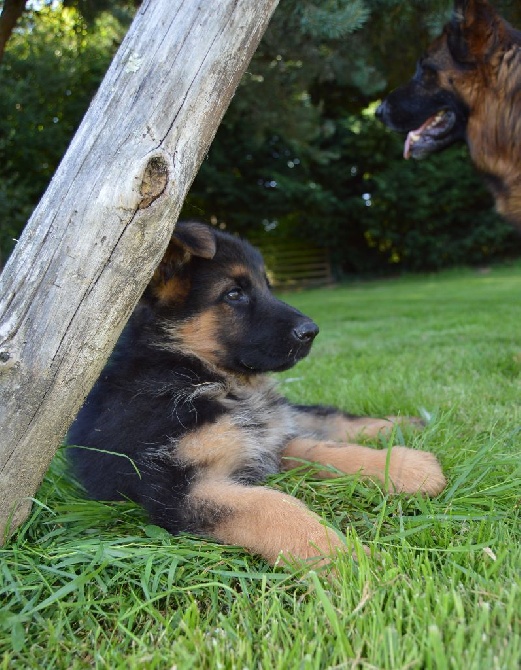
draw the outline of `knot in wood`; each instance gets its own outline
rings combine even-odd
[[[11,352],[3,350],[5,351],[0,351],[0,373],[5,372],[16,366],[18,362],[18,360]]]
[[[141,185],[140,186],[140,194],[142,197],[138,205],[139,210],[149,207],[165,190],[168,183],[168,166],[164,158],[160,156],[156,156],[149,159],[144,171]]]

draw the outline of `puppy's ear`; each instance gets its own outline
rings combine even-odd
[[[144,294],[143,299],[163,304],[180,305],[184,303],[190,291],[191,281],[187,266],[192,257],[198,257],[208,259],[213,258],[216,252],[216,239],[215,234],[211,227],[198,222],[188,221],[177,222],[174,232],[161,262],[157,268]]]
[[[192,256],[210,259],[214,257],[216,250],[216,241],[214,232],[210,226],[194,221],[180,221],[176,225],[170,242],[154,277],[157,282],[165,282],[169,279],[188,263]]]
[[[181,221],[176,224],[173,235],[172,240],[181,246],[192,255],[198,256],[203,258],[210,259],[215,255],[216,249],[216,243],[214,231],[207,225],[193,221]]]

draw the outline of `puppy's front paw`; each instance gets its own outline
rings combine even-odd
[[[432,453],[420,451],[401,446],[392,447],[389,466],[390,491],[398,493],[424,493],[432,497],[438,495],[446,487],[446,480],[438,460]]]

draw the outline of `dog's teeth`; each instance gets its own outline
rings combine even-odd
[[[417,133],[411,133],[410,136],[410,140],[413,142],[417,141],[420,139],[420,135]]]

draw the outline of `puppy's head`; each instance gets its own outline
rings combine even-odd
[[[154,317],[165,335],[164,346],[194,356],[220,369],[243,374],[251,374],[288,369],[308,354],[318,329],[314,322],[297,310],[274,297],[270,290],[261,253],[245,241],[197,222],[178,222],[166,253],[151,282],[144,297],[153,311]]]

